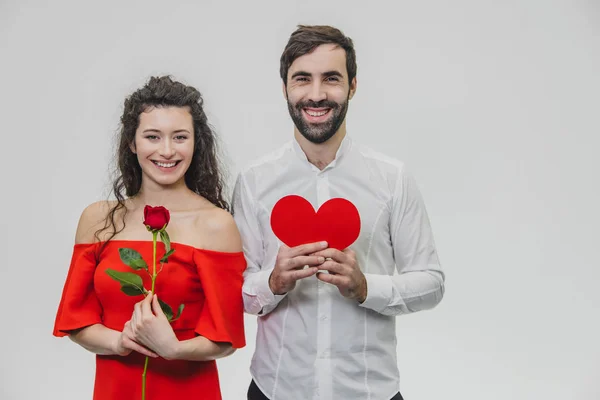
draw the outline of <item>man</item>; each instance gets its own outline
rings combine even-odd
[[[426,211],[414,180],[408,175],[402,163],[354,143],[346,134],[346,112],[357,87],[355,54],[352,41],[337,29],[327,26],[300,26],[291,36],[281,58],[280,72],[290,115],[295,125],[294,140],[243,171],[238,177],[234,193],[234,216],[240,230],[247,262],[243,295],[246,312],[259,316],[256,348],[251,367],[252,380],[247,399],[293,400],[334,399],[379,400],[400,399],[396,349],[395,316],[432,308],[441,301],[444,291],[444,276],[439,263]],[[327,247],[324,243],[310,243],[291,248],[280,242],[271,229],[270,218],[275,202],[287,195],[299,195],[308,200],[316,210],[330,198],[344,198],[353,203],[359,211],[361,228],[359,237],[349,248],[342,251]]]

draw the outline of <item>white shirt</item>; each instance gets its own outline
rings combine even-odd
[[[243,293],[245,311],[259,316],[256,348],[251,364],[251,375],[262,392],[271,400],[336,400],[389,400],[399,391],[399,374],[397,364],[395,316],[432,308],[442,299],[444,291],[444,274],[440,266],[427,214],[415,181],[406,173],[404,164],[354,143],[345,136],[333,162],[321,171],[310,163],[295,139],[241,172],[236,182],[233,201],[234,217],[240,231],[247,263]],[[292,194],[299,195],[308,200],[316,210],[329,199],[339,197],[349,200],[357,207],[361,220],[360,236],[351,247],[367,280],[367,298],[362,304],[343,297],[335,286],[320,281],[314,276],[298,281],[294,290],[281,296],[272,294],[268,282],[281,242],[275,237],[270,225],[271,210],[281,197]]]

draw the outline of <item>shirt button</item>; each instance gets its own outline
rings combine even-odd
[[[320,320],[324,321],[328,319],[327,315],[321,315],[320,318]]]

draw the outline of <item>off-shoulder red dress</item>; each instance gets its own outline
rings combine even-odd
[[[176,335],[181,341],[200,335],[214,341],[231,343],[234,348],[242,348],[245,344],[243,321],[243,305],[241,292],[246,262],[242,252],[230,253],[199,249],[187,245],[171,243],[175,251],[156,278],[155,293],[175,310],[182,303],[186,305],[180,318],[172,323]],[[118,249],[122,247],[132,248],[138,251],[150,266],[152,261],[152,241],[110,240],[102,250],[100,244],[76,244],[57,314],[53,334],[58,337],[67,335],[69,331],[95,324],[102,324],[109,328],[120,331],[132,315],[134,304],[142,300],[143,296],[128,296],[120,291],[120,284],[105,273],[107,268],[140,274],[146,288],[151,288],[151,278],[145,270],[134,271],[120,260]],[[178,360],[167,360],[160,358],[150,358],[146,380],[146,400],[196,399],[213,400],[221,399],[219,380],[215,361],[202,362]],[[133,351],[128,357],[96,355],[96,371],[93,400],[141,400],[142,374],[145,356]],[[157,242],[157,259],[164,253],[164,244]]]

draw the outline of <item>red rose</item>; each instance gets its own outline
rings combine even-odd
[[[170,213],[165,207],[161,206],[154,207],[146,205],[144,209],[144,224],[149,230],[154,231],[158,231],[162,229],[169,223],[170,219]]]

